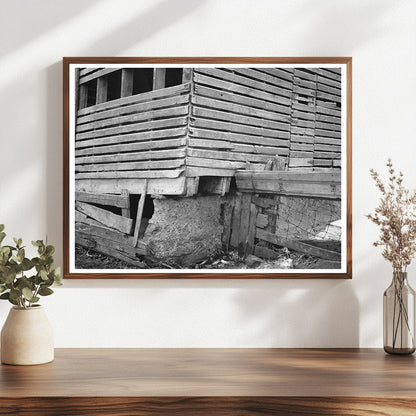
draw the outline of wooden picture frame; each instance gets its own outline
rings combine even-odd
[[[223,279],[326,278],[352,278],[352,57],[268,58],[100,57],[63,57],[63,131],[64,151],[63,222],[64,278],[219,278]]]

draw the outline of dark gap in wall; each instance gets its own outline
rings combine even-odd
[[[150,91],[152,91],[153,87],[153,68],[135,68],[133,72],[133,94],[138,94]]]

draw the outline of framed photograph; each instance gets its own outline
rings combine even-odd
[[[351,132],[352,98],[351,77],[352,59],[343,57],[320,58],[117,58],[76,57],[63,59],[64,137],[64,278],[75,278],[352,278],[351,203]]]

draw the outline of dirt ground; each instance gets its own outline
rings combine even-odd
[[[243,270],[252,269],[309,269],[326,268],[322,260],[283,248],[277,252],[277,259],[273,260],[264,260],[254,256],[249,256],[245,259],[241,259],[235,250],[227,253],[222,253],[214,258],[209,258],[193,266],[186,268],[191,269],[239,269]],[[75,254],[75,260],[76,268],[81,269],[136,269],[137,267],[122,261],[76,245]],[[157,262],[152,262],[151,259],[141,259],[147,265],[146,269],[182,269],[182,267],[173,263],[170,264]]]

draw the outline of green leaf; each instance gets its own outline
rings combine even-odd
[[[43,270],[40,270],[39,274],[42,280],[46,281],[47,279],[48,281],[48,275],[46,271],[47,270],[41,269]]]
[[[17,254],[17,257],[19,261],[19,263],[21,263],[25,257],[25,251],[22,247],[21,250],[20,248]]]
[[[27,287],[24,287],[22,290],[22,292],[25,298],[30,302],[33,302],[30,300],[34,297],[33,294],[32,290]]]
[[[3,232],[0,232],[0,245],[4,239],[6,236],[7,235]]]
[[[4,231],[5,227],[5,225],[4,224],[0,224],[0,232]]]
[[[31,270],[34,266],[33,262],[27,258],[25,256],[22,261],[20,267],[21,265],[22,270],[25,271]]]
[[[53,270],[54,278],[54,284],[57,285],[61,285],[63,284],[63,280],[62,276],[61,269],[62,268],[58,267]]]
[[[9,299],[12,300],[17,300],[21,295],[21,291],[19,289],[15,288],[10,290],[10,295]]]
[[[43,241],[41,240],[35,240],[37,241],[32,241],[32,245],[38,247],[42,245],[43,245]]]
[[[55,250],[54,246],[50,245],[47,245],[45,251],[45,255],[48,256],[52,256],[54,254]]]
[[[42,296],[46,296],[50,295],[54,293],[53,290],[48,287],[44,286],[43,286],[39,289],[38,294]]]

